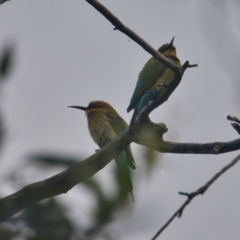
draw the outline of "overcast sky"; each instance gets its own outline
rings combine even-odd
[[[61,0],[41,1],[24,0],[20,1],[12,0],[0,6],[0,49],[9,41],[14,41],[16,48],[16,57],[15,66],[9,81],[1,91],[1,106],[7,133],[4,150],[1,156],[1,177],[26,165],[26,156],[31,153],[44,151],[75,155],[82,159],[93,154],[97,147],[88,133],[86,118],[83,112],[67,108],[68,105],[86,105],[92,100],[104,100],[112,104],[123,118],[129,122],[133,113],[127,114],[126,110],[135,86],[138,74],[144,64],[151,57],[140,46],[118,31],[113,31],[113,27],[103,16],[84,1],[65,1]],[[170,130],[165,135],[165,140],[183,142],[198,142],[227,141],[239,138],[226,119],[228,114],[240,117],[239,103],[240,77],[240,2],[236,0],[200,1],[177,1],[171,0],[151,1],[147,0],[129,1],[125,0],[117,1],[103,0],[102,2],[124,23],[142,37],[155,48],[171,40],[174,35],[178,55],[182,62],[199,63],[199,68],[187,69],[181,83],[169,100],[150,115],[154,122],[164,122]],[[139,178],[143,168],[142,159],[143,147],[131,144],[138,167],[135,172],[135,201],[126,213],[118,213],[114,227],[120,238],[126,240],[141,240],[150,239],[184,201],[185,197],[178,195],[178,191],[194,191],[202,185],[220,169],[236,156],[237,152],[217,156],[199,155],[158,154],[159,162],[149,178]],[[197,197],[185,211],[182,218],[175,220],[159,239],[169,240],[239,239],[240,233],[239,227],[240,215],[239,164],[221,177],[203,196]],[[90,194],[83,188],[76,187],[67,194],[58,198],[73,205],[69,212],[82,224],[88,224],[91,205]],[[47,171],[41,175],[28,172],[25,184],[51,176],[53,171]],[[19,189],[10,186],[1,187],[1,195],[7,195]],[[109,166],[96,175],[104,181],[108,181]]]

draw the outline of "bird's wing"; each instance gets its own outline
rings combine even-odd
[[[153,58],[152,58],[148,60],[148,61],[144,66],[140,73],[139,74],[135,89],[131,99],[130,104],[127,110],[128,112],[132,110],[137,102],[143,95],[147,90],[151,88],[154,84],[161,76],[165,70],[166,68],[166,66],[161,63],[157,60]]]
[[[112,126],[112,128],[116,135],[117,135],[123,131],[123,130],[127,128],[128,125],[127,124],[125,121],[117,112],[107,111],[106,114],[107,117],[110,125]]]
[[[123,118],[116,112],[115,113],[108,111],[106,114],[110,122],[109,122],[112,127],[113,130],[116,134],[117,135],[123,131],[123,130],[127,128],[128,125],[127,124]],[[125,150],[126,156],[126,161],[129,167],[133,168],[131,169],[136,169],[136,165],[132,154],[130,146],[127,146]]]
[[[174,72],[168,68],[168,69],[165,70],[163,75],[157,80],[153,87],[154,88],[160,84],[161,83],[167,84],[166,85],[167,87],[172,80],[174,76]]]

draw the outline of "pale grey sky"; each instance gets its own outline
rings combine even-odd
[[[7,40],[13,40],[16,45],[16,62],[13,74],[2,90],[1,105],[6,124],[7,136],[4,151],[1,157],[1,174],[2,178],[8,173],[24,165],[27,154],[41,151],[58,152],[86,157],[91,155],[97,147],[88,133],[86,118],[82,112],[67,108],[68,105],[87,105],[90,100],[104,100],[112,104],[126,121],[130,121],[132,113],[127,114],[126,109],[135,86],[139,71],[150,56],[139,46],[122,33],[113,30],[113,26],[99,13],[84,1],[72,1],[54,0],[50,1],[12,0],[0,6],[0,48]],[[239,105],[240,45],[240,2],[236,0],[202,1],[173,0],[151,1],[144,0],[132,1],[116,1],[104,0],[103,3],[123,22],[156,48],[169,41],[174,36],[178,54],[182,62],[188,60],[192,63],[198,63],[200,67],[187,70],[181,83],[169,100],[151,115],[153,121],[165,123],[169,129],[164,139],[172,141],[189,142],[229,141],[239,137],[225,117],[229,114],[240,117]],[[194,191],[203,184],[216,172],[236,156],[237,152],[218,156],[162,154],[160,163],[155,168],[150,178],[144,178],[138,183],[139,174],[143,171],[142,158],[143,147],[132,144],[133,151],[138,167],[134,173],[136,177],[134,194],[136,200],[125,214],[118,213],[114,227],[123,240],[141,240],[150,239],[182,203],[186,198],[178,195],[178,191]],[[239,178],[240,165],[236,165],[213,185],[204,196],[196,198],[185,211],[182,218],[175,220],[159,239],[171,240],[238,239],[240,235],[239,226],[240,217],[239,203],[240,199]],[[72,204],[71,214],[82,224],[88,224],[91,205],[90,194],[83,188],[76,187],[67,194],[58,198]],[[30,167],[25,184],[51,176],[53,172],[49,171],[33,174]],[[109,181],[108,167],[96,175],[104,181]],[[8,186],[1,189],[1,193],[6,195],[18,189]]]

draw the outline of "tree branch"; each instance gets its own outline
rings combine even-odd
[[[240,124],[240,120],[236,117],[228,115],[227,118],[229,120],[237,123]]]
[[[0,0],[0,5],[8,1],[11,1],[9,0]]]
[[[236,123],[231,123],[232,127],[238,132],[239,135],[240,133],[240,125]]]
[[[147,42],[126,26],[115,16],[109,11],[106,7],[96,0],[85,0],[91,5],[98,11],[106,18],[115,26],[114,30],[118,30],[120,31],[129,37],[134,41],[139,44],[142,48],[152,55],[153,57],[157,59],[162,63],[164,64],[177,74],[181,73],[179,67],[160,53],[157,51],[152,47]]]
[[[149,124],[139,125],[139,129],[136,129],[133,134],[129,135],[129,128],[126,129],[107,145],[88,158],[62,172],[47,179],[28,185],[19,191],[0,200],[0,222],[12,216],[27,207],[42,200],[68,192],[74,186],[88,179],[104,167],[129,144],[134,140],[136,143],[144,145],[160,152],[177,153],[187,153],[210,154],[218,154],[238,150],[240,149],[240,139],[228,142],[219,142],[202,144],[198,143],[193,144],[189,143],[180,143],[166,142],[162,140],[162,135],[167,132],[167,127],[163,124],[154,124],[150,122]]]
[[[158,124],[148,123],[147,126],[142,126],[135,129],[131,136],[132,137],[132,141],[138,144],[143,145],[159,152],[166,153],[170,153],[193,154],[215,154],[215,155],[238,150],[240,149],[240,138],[232,141],[224,142],[197,143],[180,143],[165,141],[163,141],[160,135],[163,134],[163,130]]]
[[[227,118],[229,120],[233,122],[232,124],[231,122],[232,127],[238,132],[239,135],[240,133],[240,120],[236,117],[228,115]]]
[[[25,208],[44,199],[66,193],[73,187],[77,184],[86,180],[92,176],[104,167],[130,143],[127,137],[128,133],[124,131],[116,137],[116,138],[103,148],[88,158],[70,167],[66,170],[60,173],[42,181],[37,182],[29,185],[25,187],[19,191],[0,200],[0,222],[12,216],[20,211]]]
[[[187,196],[187,200],[184,203],[173,215],[161,228],[154,236],[151,240],[155,240],[168,226],[176,217],[181,217],[183,212],[186,207],[193,199],[194,198],[199,195],[203,195],[210,186],[222,175],[228,170],[236,164],[240,159],[240,155],[239,155],[228,164],[224,167],[218,172],[204,185],[197,190],[191,193],[189,193],[179,192],[180,195],[184,195]]]

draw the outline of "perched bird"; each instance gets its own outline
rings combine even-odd
[[[80,109],[85,111],[88,123],[89,132],[93,139],[98,145],[101,148],[106,145],[128,126],[124,120],[111,105],[106,102],[102,101],[91,101],[87,107],[75,106],[68,106],[70,107]],[[130,146],[127,146],[115,159],[116,163],[120,170],[122,175],[125,175],[120,179],[124,179],[122,184],[124,188],[126,193],[130,192],[133,198],[132,192],[133,188],[132,182],[130,176],[129,167],[136,170],[136,165],[132,154]]]
[[[137,110],[140,100],[143,96],[149,89],[154,88],[160,84],[162,83],[169,84],[169,83],[172,79],[174,75],[173,71],[168,68],[163,64],[155,58],[151,57],[144,66],[140,73],[139,74],[137,83],[129,105],[127,109],[127,112],[129,112],[133,109]],[[157,50],[161,53],[166,57],[175,63],[176,65],[181,66],[180,60],[178,59],[175,46],[173,45],[174,37],[173,38],[170,43],[164,44]]]

